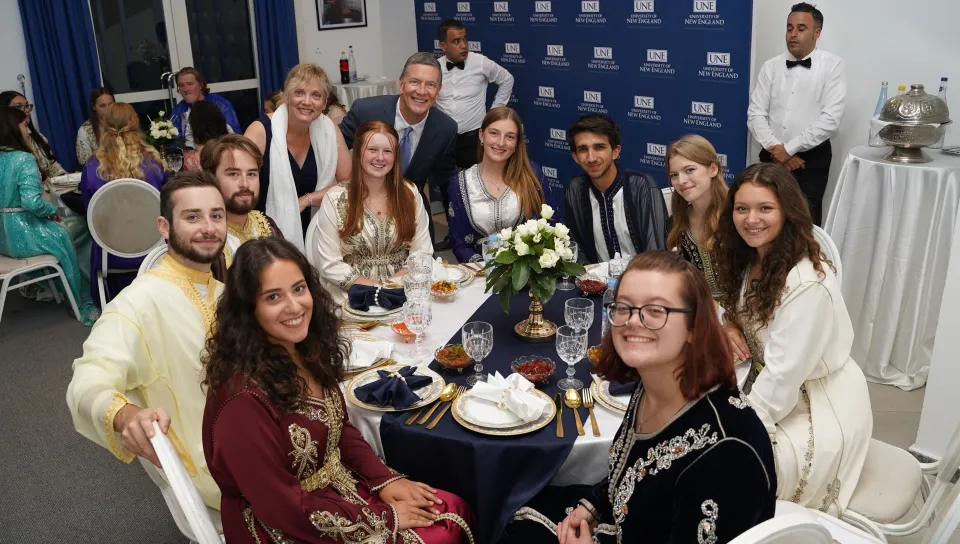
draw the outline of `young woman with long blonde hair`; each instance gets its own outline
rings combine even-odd
[[[687,135],[670,145],[666,159],[668,177],[674,190],[671,202],[673,225],[667,236],[667,247],[676,249],[688,261],[696,265],[703,273],[715,298],[720,294],[715,271],[710,258],[713,236],[718,227],[720,215],[723,210],[727,194],[727,187],[724,181],[722,164],[712,144],[700,135]]]
[[[542,204],[547,202],[550,186],[543,184],[543,173],[540,166],[530,161],[526,150],[522,123],[516,111],[507,107],[495,107],[487,113],[480,128],[478,153],[481,162],[450,177],[448,192],[450,203],[447,213],[453,251],[459,262],[473,262],[481,259],[480,243],[490,235],[515,226],[528,219],[538,218]]]
[[[146,142],[140,130],[140,119],[132,106],[125,103],[115,103],[107,110],[103,123],[99,147],[94,156],[88,159],[82,170],[80,186],[84,208],[88,206],[95,193],[102,187],[113,180],[131,178],[142,180],[153,186],[159,191],[166,179],[165,164],[157,151]],[[107,301],[136,277],[136,273],[120,274],[111,273],[107,278]],[[109,256],[110,268],[138,270],[142,258],[129,259]],[[95,277],[102,266],[102,248],[94,241],[91,252],[91,277]],[[91,284],[92,299],[99,302],[99,294],[95,282]]]

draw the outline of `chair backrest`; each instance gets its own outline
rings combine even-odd
[[[783,516],[775,517],[760,524],[743,533],[731,541],[730,544],[793,544],[797,543],[812,544],[833,544],[833,539],[830,533],[818,520],[814,515],[804,512],[798,512]]]
[[[319,269],[319,257],[316,246],[317,242],[316,238],[318,229],[319,218],[321,217],[321,213],[316,213],[311,220],[306,232],[305,245],[305,255],[312,266]]]
[[[820,245],[822,251],[832,263],[833,267],[838,283],[842,285],[842,269],[839,250],[830,236],[823,229],[818,226],[814,225],[813,230],[814,237]]]
[[[91,237],[105,252],[125,258],[134,258],[144,256],[163,239],[157,228],[157,218],[160,214],[160,193],[156,188],[141,180],[133,179],[117,179],[109,182],[95,192],[89,204],[87,212],[87,223]]]
[[[166,243],[162,243],[151,250],[144,258],[138,271],[138,276],[142,275],[149,270],[157,265],[162,257],[168,252],[168,246]]]
[[[941,544],[949,541],[960,526],[960,485],[955,485],[951,493],[946,499],[940,509],[932,527],[928,530],[927,535],[923,542],[925,544]]]
[[[157,422],[153,422],[155,434],[150,440],[156,452],[170,486],[193,534],[193,539],[200,544],[220,544],[222,540],[197,490],[169,440],[161,431]]]
[[[672,205],[671,207],[672,196],[674,191],[672,187],[669,187],[661,189],[665,203],[668,214],[668,216],[672,216]]]

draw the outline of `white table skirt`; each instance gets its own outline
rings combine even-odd
[[[347,84],[335,83],[334,86],[338,98],[348,112],[354,101],[361,98],[385,95],[398,94],[398,83],[395,79],[385,81],[366,81]]]
[[[596,484],[606,477],[610,446],[624,416],[597,405],[594,409],[601,432],[601,437],[593,437],[586,409],[580,408],[586,434],[577,438],[571,452],[553,480],[552,485]],[[423,340],[424,347],[431,353],[449,341],[489,295],[484,292],[484,278],[477,278],[458,293],[453,302],[433,302],[433,321]],[[359,429],[380,457],[384,455],[379,429],[382,413],[358,407],[348,402],[347,410],[350,421]],[[409,353],[414,345],[397,342],[399,337],[388,327],[378,327],[369,333],[395,342],[394,359],[406,364],[427,365],[432,361],[432,355],[419,361],[410,358]],[[495,335],[513,334],[512,328],[495,329]]]
[[[860,146],[853,149],[845,160],[828,212],[825,227],[839,249],[844,275],[842,291],[854,328],[855,336],[851,355],[861,365],[868,380],[909,390],[924,386],[928,375],[960,197],[960,158],[929,150],[934,162],[917,165],[899,165],[882,160],[890,149]]]

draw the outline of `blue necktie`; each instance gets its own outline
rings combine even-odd
[[[414,128],[410,127],[403,128],[403,133],[399,143],[401,159],[402,173],[405,174],[412,156],[412,141],[411,134]]]

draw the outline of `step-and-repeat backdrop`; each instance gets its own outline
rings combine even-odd
[[[685,134],[698,133],[712,141],[726,164],[728,181],[744,167],[747,136],[746,117],[749,95],[752,0],[518,0],[491,1],[415,0],[419,49],[442,55],[436,33],[442,20],[457,19],[466,26],[471,48],[509,69],[516,79],[510,105],[522,116],[530,158],[542,165],[554,194],[552,199],[562,211],[562,190],[572,177],[582,172],[571,157],[565,132],[579,116],[594,113],[608,114],[618,122],[622,133],[621,165],[653,176],[661,187],[669,186],[663,161],[667,146]]]

